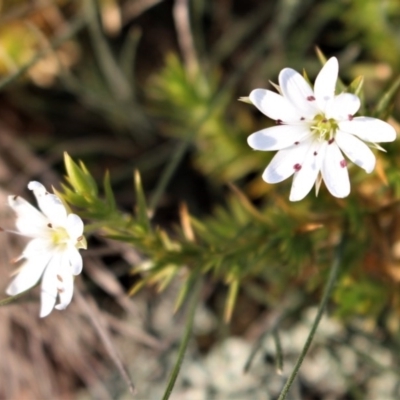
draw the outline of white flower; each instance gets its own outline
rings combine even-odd
[[[342,199],[350,193],[350,185],[346,161],[342,152],[354,163],[369,173],[375,168],[375,156],[365,142],[370,142],[373,146],[380,148],[375,143],[395,141],[396,133],[393,127],[387,123],[378,119],[367,117],[353,117],[360,107],[360,101],[357,96],[349,93],[334,94],[338,73],[338,60],[333,57],[328,60],[317,76],[313,90],[301,74],[290,68],[283,69],[279,74],[280,94],[264,89],[254,89],[248,98],[259,110],[271,119],[276,120],[277,126],[264,129],[254,133],[248,139],[248,143],[253,149],[265,151],[279,150],[261,176],[267,183],[279,183],[294,174],[290,197],[291,202],[301,200],[308,194],[315,182],[317,191],[321,182],[321,176],[331,194]]]
[[[8,202],[17,215],[16,226],[20,234],[32,238],[17,261],[25,259],[17,275],[6,290],[7,294],[13,296],[23,292],[34,286],[42,276],[41,295],[41,306],[40,317],[45,317],[55,308],[59,310],[65,309],[71,301],[73,293],[73,276],[81,273],[82,267],[82,258],[78,250],[80,248],[86,248],[86,242],[83,233],[83,223],[80,217],[74,214],[69,214],[59,198],[55,195],[48,193],[43,185],[35,181],[28,183],[28,188],[33,191],[42,213],[22,198],[17,196],[8,196]],[[60,304],[55,305],[58,295]]]

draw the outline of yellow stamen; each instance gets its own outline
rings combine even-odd
[[[319,138],[321,140],[328,140],[332,138],[338,128],[338,126],[337,122],[333,119],[327,119],[324,115],[320,114],[318,114],[314,119],[312,126],[310,128],[312,132],[316,134]]]

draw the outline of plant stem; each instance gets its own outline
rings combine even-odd
[[[338,245],[334,260],[332,264],[328,280],[319,306],[318,311],[311,329],[301,353],[294,368],[280,394],[278,400],[284,400],[286,397],[297,375],[311,344],[325,309],[338,275],[339,269],[343,254],[344,245],[348,235],[343,234],[341,241]]]
[[[183,337],[182,341],[179,348],[178,357],[169,379],[167,387],[161,400],[168,400],[170,396],[174,386],[182,364],[183,360],[191,334],[193,325],[194,317],[202,285],[202,281],[198,278],[194,288],[194,291],[190,301],[187,320]]]
[[[95,330],[99,336],[104,346],[115,365],[126,385],[133,400],[136,391],[135,387],[127,369],[123,363],[120,355],[111,339],[106,327],[106,324],[102,317],[101,313],[92,297],[88,295],[84,296],[78,288],[75,288],[75,298],[80,307],[84,310],[91,322]]]

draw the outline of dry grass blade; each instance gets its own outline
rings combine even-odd
[[[127,370],[122,361],[121,358],[111,340],[108,334],[104,325],[104,321],[96,304],[93,299],[89,296],[84,297],[78,288],[75,292],[75,297],[79,305],[85,312],[89,318],[102,341],[110,356],[124,380],[133,398],[135,394],[136,390]]]
[[[150,8],[165,0],[138,0],[136,1],[126,2],[122,7],[123,25],[127,24],[131,20],[136,18]]]
[[[187,71],[190,77],[194,78],[197,71],[199,67],[193,38],[190,23],[190,17],[189,13],[188,0],[175,0],[175,3],[173,11],[175,25],[178,35],[178,39],[180,47],[185,63]]]

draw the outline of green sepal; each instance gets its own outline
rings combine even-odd
[[[306,81],[311,87],[313,86],[311,82],[305,69],[303,67],[303,77]]]
[[[347,89],[347,93],[351,93],[359,97],[363,96],[362,95],[362,91],[364,82],[364,77],[362,76],[358,76],[351,82]]]
[[[326,57],[319,47],[317,45],[315,48],[316,54],[321,64],[323,65],[327,62],[327,58]]]
[[[241,102],[253,105],[253,104],[249,97],[247,96],[241,96],[243,97],[239,97],[238,100],[238,101],[242,101]]]

